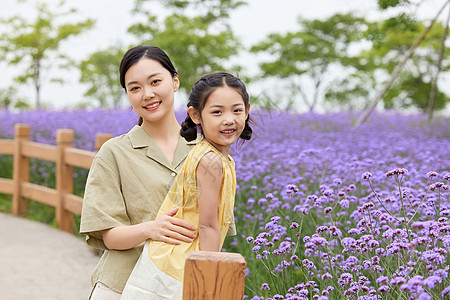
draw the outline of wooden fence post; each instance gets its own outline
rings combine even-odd
[[[97,152],[98,152],[100,148],[105,142],[113,137],[112,134],[106,133],[100,133],[96,135],[95,146]]]
[[[12,205],[12,213],[15,215],[26,215],[28,212],[29,200],[22,197],[22,193],[21,186],[22,182],[29,182],[29,158],[22,156],[22,143],[25,141],[29,141],[30,135],[30,129],[29,125],[25,124],[15,124],[14,130],[15,132],[14,146],[13,161],[13,177],[14,183]]]
[[[199,251],[195,251],[190,254],[186,260],[185,267],[183,290],[183,300],[194,300],[198,299],[207,300],[242,300],[244,295],[246,262],[243,256],[237,253]]]
[[[69,212],[65,210],[64,203],[64,194],[73,194],[73,167],[66,164],[64,160],[64,149],[73,146],[74,132],[72,129],[58,129],[56,138],[57,146],[56,175],[56,188],[58,195],[58,202],[56,208],[56,219],[58,226],[58,228],[69,233],[73,233],[73,215]]]

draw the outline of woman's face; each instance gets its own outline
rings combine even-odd
[[[129,68],[125,75],[125,85],[127,94],[134,111],[143,118],[144,122],[151,123],[161,121],[164,117],[173,112],[174,98],[174,92],[178,90],[179,86],[178,76],[172,77],[169,71],[161,65],[158,61],[151,59],[143,58]]]

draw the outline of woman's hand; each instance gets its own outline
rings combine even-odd
[[[191,243],[196,236],[194,232],[196,228],[191,224],[181,219],[174,217],[174,215],[178,212],[179,208],[178,207],[170,210],[165,213],[155,220],[152,225],[149,232],[149,237],[153,240],[165,242],[171,244],[180,244],[180,241]]]
[[[150,239],[164,242],[172,244],[180,244],[181,241],[190,243],[196,236],[194,226],[186,221],[173,217],[180,208],[174,208],[160,216],[157,220],[145,222],[140,224],[125,226],[119,226],[101,231],[102,233],[103,241],[108,249],[121,250],[125,250],[133,248],[150,238]]]

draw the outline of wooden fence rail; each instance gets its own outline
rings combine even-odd
[[[56,146],[48,145],[30,141],[30,127],[26,124],[15,124],[15,138],[11,140],[0,140],[0,154],[13,155],[13,179],[0,178],[0,193],[12,194],[12,214],[24,216],[28,214],[29,199],[55,207],[55,218],[59,229],[70,233],[74,232],[73,214],[81,215],[82,198],[73,194],[73,167],[90,169],[95,153],[89,151],[73,148],[74,131],[70,129],[57,129]],[[207,300],[243,300],[245,281],[245,271],[246,263],[242,255],[236,253],[195,251],[187,258],[186,263],[183,297],[184,300],[202,299]],[[56,188],[54,189],[28,182],[30,173],[29,164],[29,158],[33,158],[56,163]],[[109,134],[97,134],[95,143],[97,151],[113,135]]]
[[[0,154],[6,154],[13,155],[13,179],[0,178],[0,193],[12,194],[12,213],[15,215],[28,215],[29,199],[55,207],[55,217],[58,228],[64,231],[72,233],[74,232],[73,214],[81,215],[82,198],[73,194],[73,167],[78,167],[86,169],[90,168],[95,152],[73,148],[74,132],[72,129],[58,129],[56,136],[56,146],[38,143],[30,140],[30,127],[26,124],[14,124],[15,138],[12,140],[0,140]],[[54,189],[34,184],[29,182],[29,158],[33,158],[56,163],[55,174],[56,188]],[[102,144],[113,136],[110,134],[97,134],[95,143],[97,151]]]

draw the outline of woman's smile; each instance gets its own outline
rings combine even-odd
[[[144,105],[144,109],[148,110],[146,111],[151,111],[155,110],[159,107],[162,102],[163,101],[153,101],[155,102],[151,102],[151,103],[146,105],[145,107]]]

